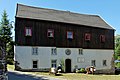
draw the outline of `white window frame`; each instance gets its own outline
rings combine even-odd
[[[34,60],[32,62],[32,67],[33,69],[38,69],[38,65],[38,60]],[[37,63],[37,64],[33,64],[34,61],[36,61]],[[37,67],[35,68],[34,65],[36,65]]]
[[[32,31],[31,27],[25,27],[25,36],[32,36]]]
[[[91,60],[91,66],[94,66],[95,68],[96,64],[96,60]]]
[[[78,57],[77,60],[78,63],[84,63],[85,62],[85,58],[83,57]]]
[[[47,36],[52,38],[53,36],[54,38],[54,29],[48,29],[47,32]],[[49,34],[50,34],[50,35],[49,36]]]
[[[102,61],[103,66],[107,66],[107,60],[103,60],[103,63]]]
[[[57,55],[57,49],[55,48],[51,48],[51,55]]]
[[[91,34],[89,33],[85,33],[85,41],[90,41],[91,39]]]
[[[71,31],[67,31],[67,39],[73,39],[73,32]]]
[[[51,67],[52,67],[56,68],[57,66],[57,59],[52,59],[51,62]]]
[[[38,55],[38,47],[32,47],[32,55]]]
[[[77,49],[79,50],[79,55],[83,55],[83,49],[81,48]]]

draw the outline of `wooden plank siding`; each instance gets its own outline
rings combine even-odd
[[[76,48],[93,49],[114,49],[114,30],[109,29],[105,29],[92,27],[80,25],[64,23],[48,21],[38,20],[30,19],[20,18],[16,17],[15,32],[15,39],[16,45],[21,46],[40,46],[53,47],[70,48]],[[32,36],[25,36],[25,27],[31,27],[32,31]],[[51,38],[47,37],[47,30],[49,29],[54,29],[54,38]],[[73,31],[73,38],[72,40],[68,40],[67,37],[67,31]],[[89,41],[85,41],[85,33],[90,33],[91,35],[91,40]],[[105,35],[106,37],[105,42],[103,43],[100,42],[100,35]]]

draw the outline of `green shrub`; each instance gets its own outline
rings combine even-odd
[[[85,71],[85,68],[81,68],[80,71],[82,73],[86,72]]]
[[[15,64],[14,63],[13,59],[8,58],[7,60],[7,64],[11,65]]]

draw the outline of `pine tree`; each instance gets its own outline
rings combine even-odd
[[[8,18],[8,16],[5,10],[3,11],[5,12],[3,12],[0,26],[0,34],[2,38],[3,39],[4,39],[6,43],[10,42],[12,39],[11,34],[12,36],[12,31],[11,33],[12,26],[7,18]]]
[[[12,57],[13,59],[14,54],[13,53],[14,49],[13,51],[14,41],[12,41],[12,37],[11,34],[12,36],[12,31],[11,30],[13,27],[8,18],[7,11],[6,13],[5,9],[2,15],[2,18],[0,24],[0,36],[5,42],[5,46],[8,59],[9,58],[11,53],[12,55],[11,59]]]

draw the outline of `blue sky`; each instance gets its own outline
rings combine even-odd
[[[17,3],[33,6],[47,8],[55,9],[60,10],[62,10],[74,12],[85,14],[93,14],[101,16],[106,22],[114,28],[116,29],[115,35],[116,34],[120,34],[120,0],[0,0],[0,14],[1,14],[3,13],[3,10],[6,10],[9,16],[7,17],[11,20],[9,21],[14,21],[15,19],[16,7]],[[1,19],[1,15],[0,16],[0,20]]]

